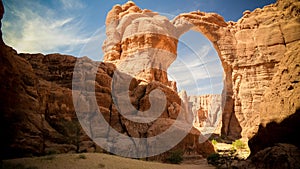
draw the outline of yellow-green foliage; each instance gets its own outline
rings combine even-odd
[[[213,145],[216,145],[218,142],[214,139],[211,141]]]
[[[246,147],[246,145],[243,141],[239,140],[235,140],[232,144],[233,147],[237,149],[245,149]]]

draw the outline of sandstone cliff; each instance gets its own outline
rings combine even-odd
[[[225,22],[220,15],[201,12],[193,12],[180,15],[173,20],[174,25],[183,32],[193,29],[202,33],[212,42],[219,55],[224,71],[224,87],[223,94],[226,98],[222,121],[222,134],[230,138],[235,139],[242,137],[245,138],[250,138],[257,132],[260,121],[260,107],[262,99],[271,83],[272,78],[279,70],[279,66],[284,55],[297,46],[300,38],[299,11],[299,2],[295,0],[286,1],[280,0],[275,4],[268,5],[261,9],[257,9],[252,12],[248,11],[244,11],[244,16],[237,22]],[[289,57],[299,57],[299,53],[295,52]],[[287,110],[290,114],[294,113],[295,108]],[[292,85],[298,85],[296,82]]]
[[[200,11],[181,14],[172,20],[171,24],[163,17],[161,17],[156,13],[146,10],[142,10],[137,7],[131,2],[124,6],[115,6],[108,15],[107,24],[109,28],[107,33],[108,41],[104,44],[103,48],[106,52],[105,61],[112,62],[129,66],[125,69],[130,71],[134,70],[134,66],[126,63],[128,57],[137,59],[136,51],[146,51],[150,48],[156,48],[167,51],[168,55],[166,55],[167,65],[175,59],[177,40],[181,35],[191,29],[199,32],[206,36],[213,44],[221,60],[224,71],[224,85],[222,105],[222,127],[221,134],[231,139],[236,139],[240,138],[247,139],[252,138],[258,131],[259,126],[262,122],[266,124],[275,120],[280,121],[297,112],[299,108],[299,82],[299,75],[298,65],[299,51],[298,53],[300,35],[299,10],[300,6],[298,0],[278,0],[278,2],[253,11],[245,11],[242,18],[236,22],[225,22],[223,18],[217,14],[200,12]],[[152,65],[148,65],[149,71],[141,71],[142,74],[148,77],[146,81],[157,80],[167,84],[166,76],[160,76],[156,79],[156,70],[151,69]],[[156,63],[152,57],[148,58],[141,57],[149,63]],[[153,29],[152,25],[158,25],[158,29]],[[158,69],[165,71],[168,66]],[[150,26],[143,24],[145,22],[149,23]],[[146,18],[145,21],[138,18]],[[107,43],[114,39],[113,43]],[[163,62],[159,58],[158,63]],[[271,106],[264,106],[265,103]],[[158,68],[155,64],[153,68]],[[282,97],[286,98],[282,102]],[[275,105],[271,104],[276,101]],[[115,52],[107,52],[111,50]],[[272,98],[268,97],[272,94]],[[268,114],[272,114],[270,118]],[[163,55],[158,53],[158,56]],[[161,75],[164,73],[157,73]]]
[[[166,73],[167,68],[176,58],[176,54],[178,39],[182,34],[192,29],[204,34],[213,44],[218,53],[224,69],[224,89],[222,94],[223,100],[222,130],[221,134],[233,139],[241,138],[251,138],[250,145],[252,151],[256,152],[277,142],[285,142],[296,144],[300,142],[295,138],[285,136],[297,136],[297,124],[299,120],[299,52],[300,24],[299,17],[300,5],[298,0],[278,0],[278,2],[253,11],[245,11],[243,16],[238,22],[225,22],[222,17],[215,13],[194,12],[182,14],[170,21],[154,12],[140,9],[131,2],[116,6],[108,13],[106,22],[107,28],[107,38],[103,46],[105,63],[94,62],[88,59],[56,54],[49,55],[35,54],[19,54],[14,50],[4,44],[1,37],[0,68],[0,99],[2,138],[7,138],[2,146],[3,154],[7,157],[44,154],[53,151],[61,152],[94,151],[99,148],[90,139],[90,137],[109,133],[101,133],[102,130],[95,130],[87,136],[77,122],[72,95],[72,89],[76,91],[72,85],[73,70],[77,61],[81,62],[83,67],[96,69],[96,80],[92,79],[93,76],[87,76],[86,83],[91,82],[95,87],[97,102],[106,121],[117,131],[127,136],[132,136],[139,138],[158,135],[171,126],[181,111],[185,114],[182,120],[186,123],[190,122],[188,108],[180,109],[184,99],[187,104],[186,97],[180,98],[177,93],[175,83],[169,82]],[[148,110],[150,106],[149,98],[151,91],[158,88],[166,94],[166,107],[157,121],[140,125],[121,117],[112,99],[122,101],[123,91],[112,92],[110,88],[115,69],[120,69],[120,76],[130,80],[125,92],[129,93],[130,101],[135,109],[142,111]],[[201,134],[193,128],[189,133],[175,148],[186,149],[191,146],[195,152],[205,155],[213,151],[208,143],[200,144],[196,141]],[[86,76],[79,72],[75,78],[79,80]],[[134,113],[131,106],[127,114]],[[90,100],[84,99],[77,102],[89,102]],[[3,16],[3,9],[1,5],[1,17]],[[112,144],[117,143],[116,139],[111,141]],[[267,139],[269,142],[260,142]],[[279,123],[272,123],[274,120]],[[93,110],[88,109],[88,113]]]
[[[1,137],[6,138],[4,144],[1,145],[2,158],[7,158],[47,154],[52,153],[87,152],[104,151],[90,139],[105,139],[110,144],[111,152],[118,154],[132,153],[133,158],[136,151],[145,143],[147,148],[146,152],[157,151],[155,145],[161,145],[148,139],[153,142],[136,142],[132,138],[133,146],[120,149],[116,145],[124,143],[121,136],[136,138],[144,138],[156,136],[170,128],[175,122],[179,112],[188,113],[180,108],[181,100],[174,88],[164,75],[164,71],[158,70],[147,72],[143,75],[131,76],[126,72],[117,73],[117,76],[130,79],[129,87],[126,91],[134,108],[140,111],[147,111],[150,106],[149,98],[153,90],[160,89],[166,96],[166,106],[158,119],[152,122],[140,124],[122,117],[114,101],[122,102],[122,91],[110,89],[124,84],[116,79],[116,83],[112,83],[114,73],[120,64],[107,62],[103,63],[95,62],[85,57],[77,58],[71,56],[56,54],[45,55],[41,54],[19,54],[13,49],[2,43],[0,54],[0,84],[1,130]],[[212,145],[207,142],[201,144],[197,140],[201,133],[192,127],[177,145],[172,149],[180,149],[206,156],[214,151]],[[91,105],[93,95],[96,96],[97,106],[107,123],[116,131],[122,135],[118,138],[111,130],[104,129],[102,124],[97,118],[97,112]],[[84,94],[80,93],[81,81],[89,85]],[[74,68],[76,64],[91,71],[87,72],[78,72]],[[167,157],[168,152],[151,158],[161,161]],[[83,116],[89,118],[88,123],[78,123],[78,118]],[[184,127],[176,123],[176,131],[183,131]],[[185,114],[182,119],[183,123],[188,124]],[[122,7],[126,12],[128,3]],[[75,114],[83,109],[84,114]],[[162,142],[164,147],[168,147],[167,143]],[[87,133],[86,127],[92,128]],[[131,66],[138,62],[126,64]],[[93,71],[97,72],[94,76],[91,72]],[[177,135],[172,134],[169,139]],[[129,111],[128,114],[136,112]]]
[[[222,99],[222,96],[217,94],[206,94],[208,95],[194,96],[189,96],[189,101],[192,105],[191,106],[192,111],[195,117],[194,120],[194,125],[198,127],[216,127],[221,123],[222,107],[221,103]],[[220,131],[216,131],[214,132],[220,134]]]

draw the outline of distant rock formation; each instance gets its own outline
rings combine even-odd
[[[194,125],[197,127],[216,127],[221,123],[222,109],[222,104],[221,106],[222,100],[222,95],[218,94],[205,94],[207,95],[195,96],[189,96],[189,101],[192,105],[191,104],[191,109],[195,117],[194,118]],[[220,134],[221,131],[215,131],[215,133]]]

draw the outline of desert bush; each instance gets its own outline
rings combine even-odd
[[[233,142],[232,145],[234,148],[239,149],[245,149],[246,148],[246,144],[240,140],[237,140]]]
[[[220,154],[216,153],[212,153],[214,154],[210,154],[207,158],[207,160],[208,164],[217,165],[219,160],[220,160]]]
[[[80,159],[86,159],[87,157],[83,154],[81,154],[77,157]]]
[[[225,150],[227,151],[223,151],[216,153],[214,153],[208,156],[207,159],[208,164],[211,164],[217,167],[218,168],[232,168],[231,164],[232,164],[233,161],[237,159],[236,152],[236,150]]]
[[[213,145],[216,145],[218,142],[214,139],[211,141]]]
[[[171,152],[170,153],[170,154],[166,160],[167,160],[167,162],[174,164],[180,164],[183,160],[183,151],[181,150],[176,150]]]
[[[45,154],[48,155],[54,155],[59,153],[55,150],[48,150],[48,152],[47,150]]]
[[[105,165],[101,163],[97,166],[99,166],[99,168],[105,168]]]
[[[51,160],[55,159],[55,156],[53,155],[47,155],[49,156],[45,156],[41,159],[44,160]]]

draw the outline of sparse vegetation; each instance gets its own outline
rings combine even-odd
[[[105,168],[105,165],[101,163],[97,166],[99,166],[99,168]]]
[[[55,158],[51,161],[43,160],[44,157],[39,157],[25,158],[15,159],[3,160],[3,164],[7,163],[18,164],[22,165],[20,169],[45,169],[43,168],[52,169],[67,169],[78,168],[101,169],[157,169],[171,169],[169,168],[176,169],[212,169],[215,167],[208,165],[204,159],[201,159],[201,164],[197,165],[184,163],[179,165],[177,164],[168,164],[155,161],[146,161],[134,159],[120,157],[118,156],[101,153],[83,153],[88,158],[83,160],[78,158],[80,154],[72,154],[66,153],[68,154],[59,154],[55,155]],[[14,166],[10,168],[5,166],[8,165],[3,165],[4,167],[0,163],[0,169],[19,169]],[[30,166],[37,166],[35,167],[28,167]]]
[[[246,148],[246,144],[242,141],[241,140],[237,140],[233,142],[232,145],[235,149],[245,149]]]
[[[236,150],[225,150],[227,151],[223,151],[209,155],[207,158],[208,163],[213,165],[217,167],[218,168],[231,168],[231,165],[234,159],[235,161],[237,158]]]
[[[81,154],[77,157],[80,159],[87,159],[87,157],[83,154]]]
[[[213,145],[216,145],[218,142],[214,139],[211,141]]]
[[[212,153],[214,154],[210,154],[207,158],[208,163],[216,166],[218,163],[219,158],[220,160],[220,154],[216,153]]]
[[[55,156],[53,155],[47,155],[49,156],[45,156],[41,159],[44,160],[51,160],[55,159]]]
[[[174,150],[176,151],[172,151],[167,159],[166,158],[167,162],[168,162],[172,164],[180,164],[183,160],[183,151],[181,150]]]
[[[46,153],[46,155],[51,155],[58,154],[57,151],[53,150],[48,150]]]
[[[1,164],[1,169],[38,169],[38,167],[34,166],[30,166],[26,167],[24,164],[16,163],[18,164],[8,163],[5,163]]]

